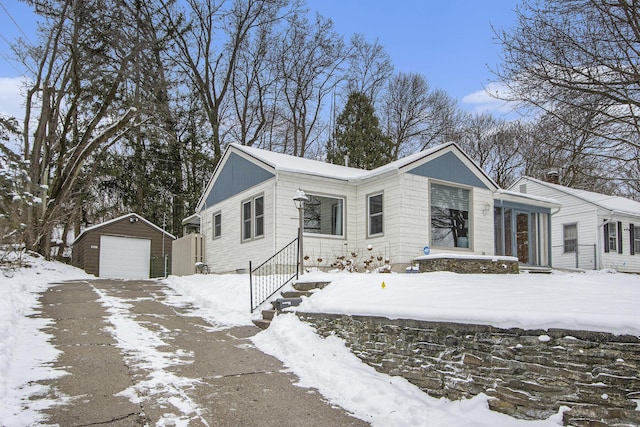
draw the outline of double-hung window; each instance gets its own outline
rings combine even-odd
[[[563,231],[564,253],[573,253],[576,251],[577,241],[577,224],[573,223],[574,224],[563,224]]]
[[[218,212],[213,214],[213,229],[212,238],[215,239],[221,237],[221,212]]]
[[[383,196],[382,193],[368,196],[368,236],[372,236],[379,235],[383,233]]]
[[[604,239],[605,237],[604,248],[605,252],[616,252],[621,253],[623,252],[622,237],[622,222],[609,222],[604,224]]]
[[[468,189],[432,183],[430,187],[431,237],[431,246],[438,247],[471,248],[470,235],[470,190]]]
[[[331,236],[344,236],[344,199],[340,198],[307,194],[309,201],[305,202],[304,209],[304,217],[303,232],[310,233]]]
[[[632,231],[632,238],[633,240],[632,245],[634,250],[634,254],[640,254],[640,226],[635,226],[631,223],[630,228]]]
[[[245,241],[261,237],[264,235],[264,198],[262,195],[253,198],[242,203],[242,240]]]

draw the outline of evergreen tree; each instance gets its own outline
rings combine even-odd
[[[334,141],[330,141],[327,146],[327,161],[336,164],[344,164],[347,155],[349,166],[365,169],[372,169],[386,164],[392,160],[392,145],[390,139],[382,133],[370,99],[364,94],[360,92],[352,92],[349,97],[344,109],[337,119],[334,134]]]

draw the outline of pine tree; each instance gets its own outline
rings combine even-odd
[[[349,166],[365,169],[372,169],[386,164],[391,161],[392,145],[390,139],[382,133],[370,99],[364,94],[360,92],[352,92],[349,97],[344,109],[337,119],[334,134],[334,141],[330,141],[327,145],[327,161],[336,164],[344,164],[347,156]]]

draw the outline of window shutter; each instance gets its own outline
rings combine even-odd
[[[630,224],[629,226],[630,234],[630,255],[635,255],[634,233],[634,224]]]
[[[622,222],[618,222],[617,225],[617,229],[618,249],[618,253],[622,254],[623,253],[623,249],[622,242],[623,241],[622,234]]]
[[[603,228],[604,230],[604,252],[608,253],[610,251],[609,248],[609,223],[605,223]]]

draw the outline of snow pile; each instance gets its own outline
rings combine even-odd
[[[46,262],[41,259],[28,257],[24,259],[32,266],[14,271],[4,271],[0,276],[0,425],[29,425],[42,418],[37,412],[59,402],[44,399],[30,400],[31,396],[46,394],[47,389],[35,383],[35,381],[59,377],[65,373],[51,369],[50,365],[60,352],[48,343],[48,336],[42,331],[50,322],[45,319],[27,317],[37,313],[39,293],[47,289],[48,284],[56,281],[88,277],[84,272],[63,264]]]
[[[305,299],[298,309],[302,311],[379,316],[395,319],[400,318],[492,325],[496,327],[534,329],[563,328],[573,330],[588,330],[640,336],[640,277],[636,275],[611,273],[606,271],[593,271],[585,273],[567,273],[554,271],[553,274],[485,275],[464,275],[446,272],[415,274],[365,274],[304,275],[305,279],[332,280],[331,284],[312,298]]]
[[[171,276],[164,280],[177,294],[168,296],[168,301],[172,304],[180,306],[191,305],[196,308],[193,314],[203,318],[213,324],[222,327],[251,325],[249,277],[247,274],[203,275],[197,275],[188,276]]]
[[[640,336],[640,278],[634,275],[603,272],[505,275],[460,275],[452,273],[402,274],[313,273],[302,276],[304,281],[331,281],[330,285],[310,298],[304,298],[299,310],[428,320],[488,324],[500,327],[585,329]],[[428,397],[403,379],[378,373],[351,354],[342,340],[335,337],[322,338],[309,326],[292,315],[281,315],[276,318],[270,328],[256,335],[252,341],[261,350],[277,357],[300,378],[300,386],[317,388],[328,401],[377,426],[430,425],[506,426],[523,425],[548,426],[561,424],[561,413],[545,421],[522,421],[489,411],[485,396],[456,402]],[[0,276],[0,425],[35,425],[41,420],[38,410],[63,402],[29,398],[47,393],[34,382],[65,374],[49,367],[58,354],[41,330],[48,321],[27,317],[37,311],[39,293],[56,281],[89,278],[84,272],[64,265],[34,260],[34,267],[16,271],[12,278]],[[199,417],[199,408],[181,391],[194,380],[168,376],[175,363],[189,363],[191,355],[185,352],[161,354],[163,337],[135,322],[125,300],[100,293],[102,301],[109,310],[110,331],[127,354],[152,373],[146,380],[121,392],[134,400],[157,389],[183,409],[182,415],[171,415],[174,423]],[[202,316],[218,328],[249,324],[260,313],[250,314],[248,275],[211,275],[167,278],[164,282],[172,289],[167,291],[170,304],[183,307],[194,306],[194,315]]]
[[[363,363],[349,351],[342,339],[332,336],[322,339],[311,326],[302,322],[292,314],[277,316],[268,329],[253,337],[253,341],[260,350],[278,358],[300,378],[299,386],[316,388],[330,403],[340,406],[358,418],[380,427],[429,426],[452,426],[456,425],[497,427],[506,426],[556,426],[562,423],[562,413],[543,421],[527,421],[519,420],[489,410],[486,395],[480,395],[468,400],[452,401],[430,397],[403,378],[377,373],[375,369]]]

